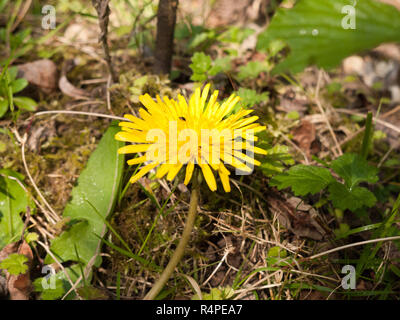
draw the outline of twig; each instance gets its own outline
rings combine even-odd
[[[27,0],[23,6],[22,9],[19,10],[17,18],[10,30],[10,32],[14,32],[14,31],[23,20],[27,13],[32,3],[32,0]]]
[[[321,113],[324,117],[326,123],[328,127],[330,133],[335,143],[337,151],[340,157],[343,153],[341,147],[332,128],[328,118],[323,108],[319,99],[320,84],[321,80],[322,73],[321,69],[318,74],[318,78],[316,90],[315,95],[315,101]],[[335,156],[337,156],[336,152],[334,152]],[[334,148],[333,151],[335,151]]]
[[[73,286],[73,283],[69,275],[62,264],[59,262],[55,256],[51,251],[49,247],[40,241],[37,241],[38,244],[42,246],[45,250],[51,257],[56,263],[64,273],[71,286]],[[75,292],[78,298],[82,300],[82,298],[76,290],[75,288]]]
[[[394,125],[390,123],[380,119],[374,118],[375,122],[384,126],[398,133],[400,133],[400,127]],[[336,112],[352,115],[354,115],[365,118],[367,117],[367,115],[349,110],[345,109],[335,109]]]
[[[49,204],[44,197],[40,191],[31,175],[28,167],[27,164],[25,156],[25,146],[27,138],[27,134],[25,133],[23,137],[24,138],[21,138],[16,130],[13,131],[17,139],[21,144],[21,152],[23,164],[28,177],[31,183],[35,190],[38,194],[41,199],[50,212],[48,212],[52,214],[50,218],[54,221],[50,221],[54,224],[60,220],[59,216],[57,214]]]
[[[99,40],[102,44],[105,56],[105,59],[107,63],[110,75],[111,75],[113,82],[117,82],[117,77],[115,72],[113,68],[111,59],[110,52],[107,40],[108,28],[109,19],[110,11],[109,4],[110,0],[92,0],[92,4],[96,10],[98,15],[99,21],[99,25],[101,33],[100,32]]]
[[[329,254],[335,252],[340,251],[347,248],[358,246],[366,244],[374,243],[384,241],[400,240],[400,236],[395,236],[391,237],[383,238],[369,240],[358,242],[346,245],[329,250],[326,251],[312,256],[307,258],[306,259],[306,260],[310,260]]]
[[[203,286],[204,286],[211,280],[214,275],[219,269],[223,263],[226,259],[230,252],[231,254],[232,250],[232,247],[228,248],[226,248],[225,252],[222,258],[214,270],[211,274],[204,282],[202,285]]]
[[[29,120],[36,116],[38,116],[46,114],[69,114],[82,115],[99,117],[113,119],[123,121],[130,121],[126,118],[98,113],[86,112],[80,111],[60,110],[52,110],[50,111],[44,111],[35,113],[33,116],[28,119]]]
[[[28,226],[31,216],[31,210],[29,206],[27,206],[26,211],[26,215],[23,227],[22,229],[20,241],[23,241],[24,239],[24,234]]]

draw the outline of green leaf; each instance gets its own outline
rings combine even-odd
[[[35,111],[37,107],[37,103],[32,99],[27,97],[14,97],[14,102],[20,109],[24,109],[28,111]]]
[[[303,196],[309,193],[314,194],[320,191],[325,188],[331,183],[335,181],[328,169],[320,167],[305,165],[300,164],[292,167],[285,173],[274,176],[270,183],[272,185],[278,187],[278,189],[283,189],[289,187],[292,189],[296,196]]]
[[[10,67],[10,69],[9,67],[7,71],[8,73],[8,77],[9,77],[8,79],[9,83],[15,82],[14,81],[16,78],[18,74],[18,68],[16,67]]]
[[[286,258],[287,256],[287,251],[278,246],[272,246],[268,251],[267,256],[269,257],[273,257]]]
[[[253,79],[257,78],[260,73],[269,70],[267,62],[253,61],[252,61],[239,68],[239,72],[237,76],[239,80],[252,79]]]
[[[203,293],[203,300],[227,300],[233,297],[234,293],[234,290],[229,286],[225,287],[212,288],[209,293]],[[199,298],[196,294],[193,298],[193,300],[198,300]]]
[[[374,183],[378,181],[378,169],[368,164],[367,161],[357,154],[345,153],[331,163],[331,167],[339,176],[345,180],[346,186],[350,189],[357,185],[361,182],[365,182]]]
[[[343,58],[358,52],[373,48],[384,42],[391,42],[400,41],[400,13],[395,7],[373,0],[357,1],[355,7],[350,7],[356,2],[352,0],[301,0],[291,9],[280,8],[277,12],[268,28],[258,37],[257,49],[267,49],[270,41],[278,39],[285,41],[291,49],[290,53],[284,61],[275,67],[272,73],[280,73],[289,70],[293,72],[299,72],[309,65],[314,64],[320,67],[329,68],[337,66]]]
[[[25,212],[28,205],[33,207],[33,203],[29,202],[28,196],[23,188],[21,187],[17,181],[8,177],[13,177],[22,181],[23,177],[19,174],[8,169],[1,169],[0,172],[0,249],[17,238],[21,236],[23,227],[23,222],[20,216],[20,212]]]
[[[209,30],[211,31],[207,31],[194,35],[194,36],[188,45],[189,50],[190,49],[194,49],[199,46],[202,45],[202,48],[207,47],[213,42],[216,40],[216,32],[213,30]]]
[[[7,112],[8,108],[8,100],[3,99],[2,101],[2,97],[0,97],[0,118],[3,117],[6,112]]]
[[[194,81],[205,81],[207,78],[207,73],[208,71],[211,67],[212,62],[211,57],[207,55],[202,52],[197,52],[193,55],[192,59],[192,63],[190,65],[191,70],[192,68],[193,74],[191,78]]]
[[[28,266],[25,264],[28,260],[28,258],[21,254],[12,253],[14,254],[11,254],[5,259],[0,262],[0,269],[6,269],[11,275],[15,275],[24,274],[28,270]]]
[[[214,76],[218,74],[219,73],[227,72],[231,70],[231,57],[227,56],[228,57],[217,58],[217,59],[213,61],[213,65],[209,71],[208,70],[209,75]]]
[[[329,198],[332,202],[335,207],[344,210],[348,209],[354,211],[364,206],[371,207],[375,205],[376,201],[374,194],[367,189],[363,187],[356,186],[351,189],[349,189],[344,185],[338,182],[333,182],[335,183],[330,184],[328,189],[330,194],[329,193]]]
[[[283,172],[285,165],[293,165],[294,161],[292,157],[288,152],[288,148],[289,147],[277,144],[272,147],[267,148],[269,147],[263,148],[267,151],[267,155],[262,157],[261,162],[262,160],[261,168],[264,174],[268,176],[274,175],[274,174]]]
[[[268,92],[260,93],[261,94],[258,93],[254,90],[241,87],[237,92],[237,95],[241,97],[240,103],[243,108],[248,108],[263,102],[268,102],[269,98],[269,96]]]
[[[17,79],[12,82],[11,83],[12,92],[15,93],[17,93],[21,91],[28,85],[28,81],[26,79],[20,78],[21,79]]]
[[[250,28],[244,28],[236,26],[230,26],[227,31],[223,32],[217,39],[223,42],[237,43],[241,43],[247,38],[251,35],[254,34],[255,30]]]
[[[113,138],[119,130],[118,125],[112,125],[106,132],[93,153],[89,159],[86,167],[79,176],[77,184],[72,191],[72,198],[64,210],[63,217],[71,219],[72,228],[64,232],[58,237],[51,241],[51,249],[61,262],[72,261],[78,261],[77,252],[81,262],[85,265],[94,257],[95,261],[94,266],[100,266],[101,260],[98,250],[102,238],[106,230],[104,219],[107,219],[113,210],[121,181],[123,165],[123,156],[119,155],[117,151],[123,144]],[[46,256],[45,263],[52,263],[51,256]],[[79,275],[74,271],[72,276],[76,279]]]
[[[55,276],[54,283],[55,285],[53,289],[48,283],[51,281],[50,279],[40,278],[35,279],[33,283],[35,290],[35,292],[41,292],[40,298],[43,300],[55,300],[60,298],[65,294],[66,290],[65,281],[59,278],[58,279],[56,275],[51,275],[50,278]],[[45,289],[43,285],[43,281],[46,281],[46,285],[47,289]]]

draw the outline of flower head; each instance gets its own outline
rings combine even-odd
[[[153,169],[157,167],[156,177],[161,178],[166,175],[169,181],[174,179],[183,166],[186,166],[186,173],[184,181],[186,185],[190,182],[195,165],[199,166],[209,187],[214,192],[217,188],[216,180],[213,171],[218,171],[225,192],[230,192],[229,171],[224,164],[228,164],[242,172],[250,173],[254,165],[260,165],[258,161],[253,158],[253,153],[266,154],[264,150],[253,146],[257,138],[254,133],[265,130],[264,126],[254,123],[259,118],[255,116],[247,117],[253,110],[246,110],[242,109],[232,114],[233,109],[241,98],[233,94],[222,104],[217,103],[218,91],[214,91],[208,100],[210,85],[206,84],[202,92],[198,87],[190,98],[188,103],[182,95],[178,95],[178,102],[165,96],[162,100],[158,95],[155,102],[148,94],[140,96],[140,101],[146,107],[139,109],[140,118],[129,114],[124,116],[128,121],[119,123],[122,130],[115,135],[116,140],[134,143],[120,148],[117,152],[121,154],[138,153],[139,156],[126,162],[130,165],[146,163],[129,181],[133,183]]]

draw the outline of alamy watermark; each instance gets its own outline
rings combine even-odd
[[[342,7],[341,13],[346,15],[342,18],[341,24],[342,28],[346,30],[351,29],[356,29],[356,8],[357,1],[355,1],[353,5],[347,5]]]
[[[356,271],[354,266],[350,265],[344,265],[341,271],[342,274],[346,274],[347,275],[343,277],[341,283],[342,288],[346,290],[349,289],[356,289]]]
[[[46,30],[54,30],[56,27],[56,10],[54,6],[50,5],[46,5],[42,7],[42,14],[44,15],[42,19],[42,28]]]
[[[42,284],[42,288],[46,290],[49,289],[56,289],[56,273],[54,268],[50,265],[44,265],[42,269],[42,274],[46,274],[47,275],[43,277],[41,284]]]

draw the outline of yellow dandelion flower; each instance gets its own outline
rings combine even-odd
[[[139,153],[138,157],[127,161],[128,165],[145,164],[130,180],[132,184],[145,175],[151,170],[157,168],[156,177],[162,179],[165,175],[168,181],[173,180],[181,169],[186,165],[186,173],[184,182],[186,186],[191,180],[195,165],[199,166],[209,187],[213,192],[218,188],[213,171],[218,173],[225,191],[230,192],[229,171],[225,166],[225,163],[243,172],[252,172],[252,166],[261,164],[252,157],[255,153],[266,154],[265,150],[254,146],[254,142],[258,140],[253,134],[262,131],[266,128],[254,122],[259,118],[255,116],[246,117],[253,111],[241,109],[232,115],[232,110],[241,98],[233,94],[222,104],[217,103],[218,93],[217,89],[209,96],[210,84],[207,84],[202,91],[198,87],[188,101],[180,94],[177,101],[164,96],[162,100],[158,95],[155,102],[148,94],[140,96],[140,100],[144,107],[139,109],[140,118],[129,114],[123,116],[128,120],[119,123],[122,130],[115,135],[116,140],[133,143],[118,149],[120,154]]]

